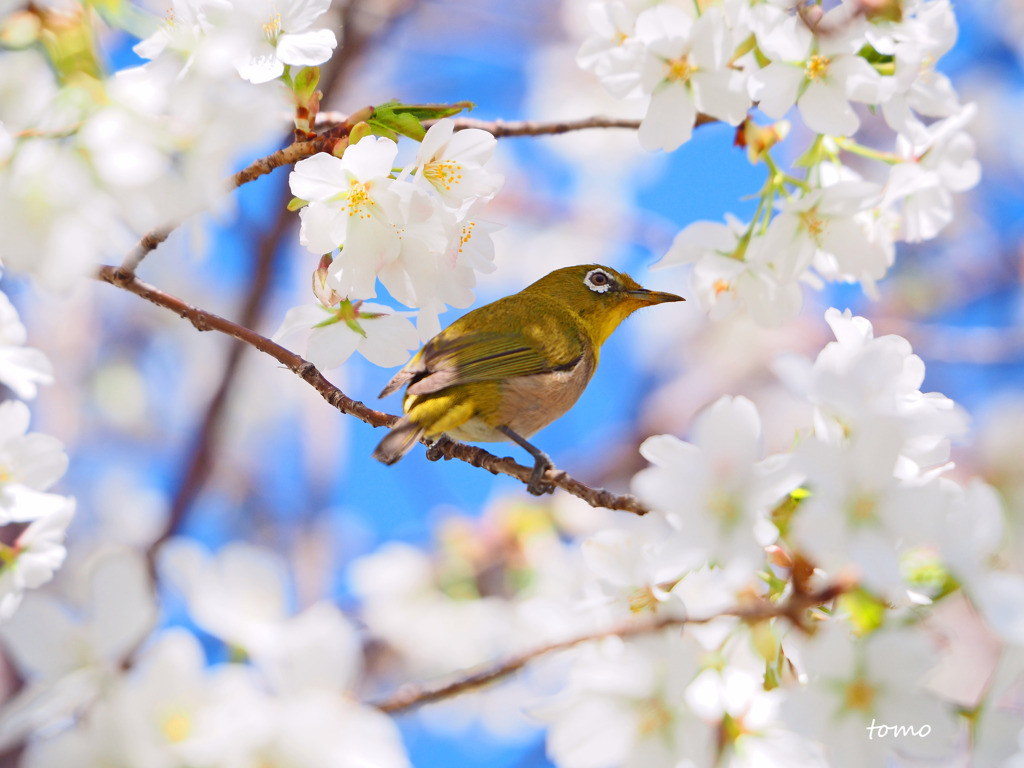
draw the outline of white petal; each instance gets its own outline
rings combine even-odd
[[[389,176],[397,154],[398,148],[396,143],[390,139],[381,137],[366,136],[356,144],[348,147],[345,152],[342,159],[345,168],[353,174],[357,180],[364,183],[373,179]]]
[[[255,84],[265,83],[276,79],[284,73],[284,65],[277,56],[274,47],[267,41],[261,41],[244,57],[236,61],[235,65],[238,72],[241,77]]]
[[[695,105],[702,112],[736,126],[745,119],[752,102],[746,92],[740,73],[727,70],[714,72],[698,72],[691,79]]]
[[[764,114],[774,119],[782,118],[795,103],[799,87],[804,78],[803,68],[775,62],[752,74],[748,82],[749,94]]]
[[[673,151],[691,138],[696,115],[696,110],[687,89],[679,83],[667,83],[653,93],[647,113],[641,123],[638,133],[640,144],[644,149],[651,150],[661,149],[665,151]]]
[[[315,66],[327,61],[331,56],[337,44],[336,38],[332,30],[323,29],[299,34],[284,34],[278,39],[277,48],[277,58],[286,64],[300,66]]]
[[[307,359],[321,370],[330,370],[336,368],[345,362],[356,349],[359,339],[358,334],[344,323],[341,322],[315,329],[311,332],[306,352]]]
[[[348,175],[345,165],[341,159],[327,153],[317,153],[311,157],[298,161],[289,176],[289,183],[292,194],[302,200],[322,202],[337,194],[348,186]]]
[[[841,88],[835,84],[830,85],[819,80],[810,83],[798,103],[800,113],[806,125],[814,132],[828,135],[845,136],[855,133],[861,123],[849,103]]]
[[[287,32],[298,32],[308,28],[319,17],[328,10],[331,4],[331,0],[287,0],[282,13],[282,28]]]

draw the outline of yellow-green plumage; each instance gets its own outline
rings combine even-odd
[[[683,299],[672,294],[646,291],[628,276],[598,265],[583,265],[556,270],[518,293],[469,312],[428,342],[384,388],[382,397],[408,384],[404,402],[405,415],[374,451],[375,458],[390,464],[402,457],[420,437],[435,438],[444,433],[456,439],[489,442],[511,439],[527,446],[524,440],[565,413],[577,400],[596,369],[600,347],[626,316],[646,305]],[[509,436],[509,430],[522,440]]]

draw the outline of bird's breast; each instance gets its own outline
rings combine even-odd
[[[571,368],[526,376],[510,378],[503,382],[501,403],[494,426],[505,425],[523,437],[528,438],[567,412],[576,402],[588,384],[595,370],[595,360],[588,351]]]

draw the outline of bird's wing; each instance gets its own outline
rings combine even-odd
[[[570,368],[578,362],[584,351],[583,343],[570,344],[568,350],[561,345],[557,353],[535,339],[522,334],[479,332],[449,336],[443,333],[431,340],[386,386],[381,396],[392,393],[407,382],[412,382],[407,393],[417,395],[429,394],[454,385],[476,381],[494,380],[545,373]]]

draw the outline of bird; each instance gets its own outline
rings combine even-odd
[[[579,399],[597,368],[601,346],[625,318],[642,307],[686,300],[676,294],[647,290],[626,274],[595,263],[557,269],[518,292],[469,312],[428,341],[386,385],[378,397],[384,398],[407,384],[403,405],[404,414],[377,446],[372,456],[388,465],[395,463],[424,437],[435,444],[444,437],[471,442],[514,442],[529,452],[535,461],[527,491],[538,496],[554,489],[541,479],[554,465],[550,457],[527,440],[537,432],[566,413]]]

